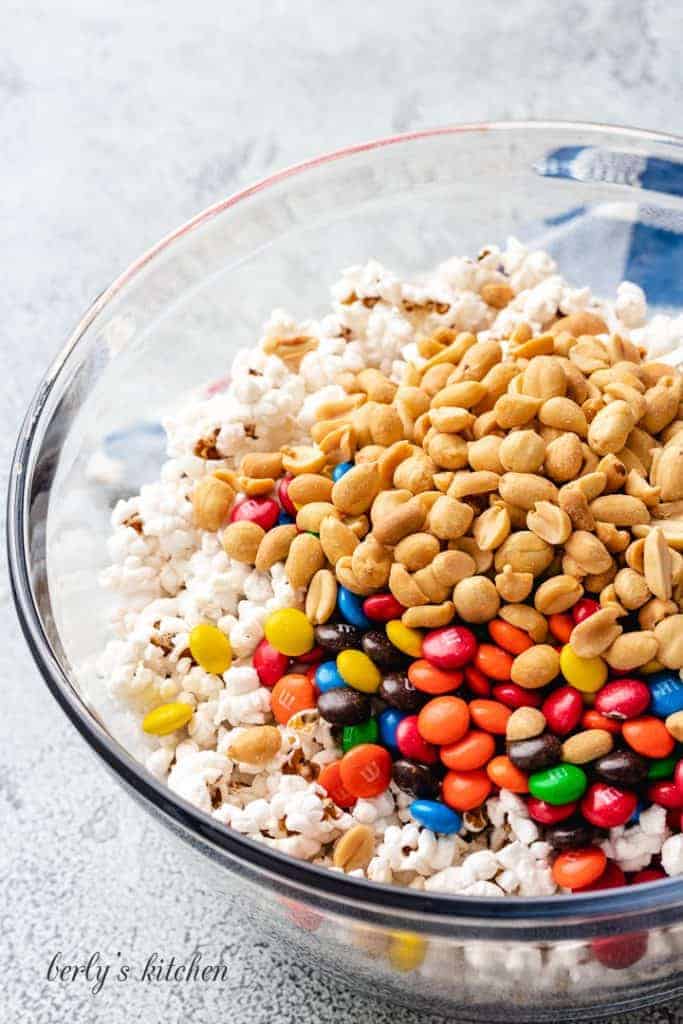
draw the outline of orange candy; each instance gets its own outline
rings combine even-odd
[[[487,775],[495,785],[515,793],[525,793],[529,791],[528,776],[513,764],[507,755],[502,755],[492,758],[486,768]]]
[[[408,669],[408,678],[414,687],[422,692],[434,695],[440,695],[454,691],[462,684],[464,674],[460,671],[447,671],[436,667],[423,658],[412,662]]]
[[[285,725],[294,714],[307,709],[316,708],[316,692],[315,687],[309,678],[302,674],[292,673],[282,677],[274,686],[271,693],[271,709],[277,723]]]
[[[512,714],[512,710],[498,701],[483,699],[475,699],[469,703],[469,711],[472,721],[483,731],[497,735],[505,735],[508,720]]]
[[[622,736],[630,747],[638,753],[650,758],[657,759],[667,757],[674,749],[675,741],[661,720],[652,716],[642,716],[622,723]]]
[[[481,768],[492,758],[495,752],[495,739],[488,733],[472,729],[456,742],[442,746],[439,752],[442,763],[448,768],[463,771],[469,771]]]
[[[533,641],[526,632],[500,619],[494,619],[488,623],[488,631],[495,644],[512,655],[517,655],[533,646]]]
[[[554,863],[552,873],[554,880],[558,886],[570,889],[579,889],[598,880],[606,868],[607,859],[603,850],[597,847],[586,847],[588,848],[567,850],[559,854]]]
[[[494,645],[484,643],[479,645],[474,660],[474,666],[486,676],[497,681],[509,681],[511,677],[511,667],[514,659],[508,652]]]
[[[442,798],[447,805],[458,811],[467,811],[481,806],[491,792],[492,784],[485,771],[480,769],[471,771],[449,771],[443,779],[442,790]]]
[[[570,637],[575,624],[571,615],[564,613],[556,613],[549,616],[548,621],[548,625],[551,635],[563,645],[569,643]]]
[[[370,798],[378,796],[388,788],[392,774],[392,757],[385,748],[376,744],[365,743],[355,746],[344,755],[339,766],[340,781],[348,792],[357,798]]]
[[[317,781],[326,791],[329,797],[340,807],[346,809],[352,807],[355,803],[357,798],[347,790],[341,780],[340,773],[341,759],[326,765],[322,768],[318,777]]]
[[[452,696],[442,696],[430,700],[419,712],[417,723],[418,732],[427,742],[439,745],[454,743],[465,735],[469,726],[469,717],[468,705],[460,698]]]
[[[608,717],[592,709],[588,709],[583,714],[581,721],[583,729],[602,729],[613,734],[619,734],[622,730],[622,722]],[[583,697],[588,696],[583,693]]]

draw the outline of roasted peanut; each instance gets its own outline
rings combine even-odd
[[[505,601],[515,604],[523,601],[528,597],[532,590],[534,578],[531,573],[523,572],[515,572],[510,565],[506,565],[501,573],[495,575],[495,585],[498,592]]]
[[[319,474],[302,474],[290,481],[288,489],[289,496],[297,508],[313,502],[330,502],[333,485],[332,480]]]
[[[429,513],[428,520],[428,530],[441,540],[453,540],[464,535],[468,530],[473,518],[473,510],[469,505],[442,494],[435,501]]]
[[[499,457],[504,468],[510,472],[525,473],[535,473],[541,466],[545,457],[546,445],[542,438],[534,430],[521,430],[510,433],[503,438],[499,446]]]
[[[301,533],[296,536],[290,546],[285,566],[285,574],[291,586],[296,589],[307,586],[310,581],[317,571],[325,565],[325,557],[319,539],[308,533]]]
[[[472,576],[457,583],[453,592],[453,600],[457,614],[464,621],[472,623],[481,623],[489,621],[496,616],[500,605],[499,596],[493,583],[487,576]]]
[[[214,532],[220,529],[225,523],[235,498],[235,489],[228,483],[215,476],[211,475],[203,478],[195,485],[191,495],[191,501],[193,509],[193,523],[197,528]]]
[[[552,577],[541,584],[536,591],[534,605],[539,612],[545,615],[560,613],[573,606],[581,597],[583,593],[583,588],[574,577],[561,574]]]
[[[253,522],[244,520],[231,523],[222,533],[222,546],[230,558],[243,563],[254,565],[256,560],[259,547],[265,535],[265,531],[257,524]]]
[[[572,648],[579,657],[588,658],[599,656],[610,647],[622,632],[622,627],[616,622],[620,612],[615,607],[607,607],[599,610],[575,626],[571,634],[570,641]]]
[[[375,497],[379,490],[379,475],[376,463],[368,463],[355,466],[342,476],[333,486],[331,495],[333,504],[343,513],[350,515],[358,515],[364,513],[370,508]]]
[[[625,567],[616,574],[614,581],[614,587],[616,596],[624,608],[630,611],[638,609],[651,599],[652,594],[644,577],[632,569]]]
[[[535,689],[546,685],[554,679],[559,673],[559,654],[551,645],[537,644],[515,657],[511,670],[511,677],[514,682],[526,689]]]
[[[320,569],[315,573],[310,582],[306,596],[305,607],[306,616],[313,625],[319,625],[327,622],[335,610],[337,597],[337,583],[334,575],[329,569]]]
[[[284,524],[275,527],[266,532],[259,544],[255,559],[255,567],[258,571],[265,572],[278,562],[285,561],[292,542],[298,533],[295,524]]]
[[[421,569],[430,564],[439,553],[440,549],[439,541],[430,533],[418,532],[405,537],[394,547],[394,559],[406,567],[411,572]]]
[[[536,502],[534,509],[527,512],[526,523],[529,530],[551,545],[558,545],[564,543],[572,533],[572,523],[567,513],[557,506],[547,501]]]

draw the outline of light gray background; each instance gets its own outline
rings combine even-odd
[[[140,252],[201,208],[274,169],[356,140],[449,122],[528,117],[596,120],[682,131],[681,5],[660,0],[600,0],[596,3],[367,0],[211,0],[182,3],[177,0],[0,0],[0,301],[3,483],[20,418],[44,368],[88,303]],[[316,976],[261,938],[257,946],[222,905],[174,866],[173,849],[97,763],[48,695],[19,636],[3,571],[0,581],[0,793],[2,836],[0,840],[0,1019],[11,1024],[62,1024],[74,1020],[110,1024],[232,1021],[236,1024],[384,1021],[417,1024],[417,1017],[369,1002]],[[81,982],[69,989],[44,982],[47,963],[54,950],[121,952],[136,963],[160,945],[184,958],[199,946],[210,959],[225,954],[234,967],[229,992],[204,986],[107,989],[93,1001]],[[663,1010],[631,1016],[630,1021],[683,1021],[683,1016]]]

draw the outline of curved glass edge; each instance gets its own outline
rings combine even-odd
[[[438,893],[425,893],[344,876],[275,851],[230,830],[167,789],[116,743],[86,708],[61,667],[46,632],[35,600],[30,571],[29,511],[36,496],[49,490],[50,468],[38,465],[36,457],[46,433],[45,413],[71,355],[81,338],[110,300],[151,261],[175,241],[237,203],[289,177],[345,157],[386,146],[463,133],[553,130],[557,132],[605,133],[626,140],[683,147],[682,137],[616,126],[566,121],[523,121],[453,126],[397,135],[338,150],[286,168],[208,208],[165,237],[130,266],[92,303],[48,371],[26,413],[12,460],[7,502],[7,546],[10,583],[19,621],[31,653],[54,698],[89,745],[97,752],[116,776],[173,827],[179,825],[187,842],[199,835],[221,861],[230,860],[257,883],[270,882],[304,899],[311,898],[333,913],[361,913],[367,922],[383,924],[391,911],[416,918],[410,925],[433,934],[453,934],[453,926],[476,927],[478,937],[499,937],[501,927],[507,939],[528,939],[531,926],[535,940],[590,937],[600,922],[609,920],[611,930],[631,930],[637,917],[639,927],[662,927],[679,920],[683,899],[683,878],[578,896],[574,895],[530,898],[508,897],[500,901]]]

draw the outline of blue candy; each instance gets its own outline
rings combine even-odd
[[[338,589],[337,605],[342,617],[348,622],[362,629],[370,629],[372,624],[363,611],[362,603],[362,599],[345,588],[341,586]]]
[[[334,467],[332,474],[332,478],[335,482],[345,475],[349,470],[353,468],[354,464],[353,462],[343,462]]]
[[[419,799],[412,802],[409,807],[410,814],[419,824],[435,832],[445,834],[453,834],[459,832],[462,826],[462,819],[460,815],[442,802],[423,799]]]
[[[281,510],[278,516],[277,525],[288,525],[294,523],[294,519],[286,512],[283,510]]]
[[[631,816],[628,821],[628,824],[637,824],[639,821],[641,813],[645,809],[646,805],[643,800],[638,800],[635,808]]]
[[[651,701],[650,712],[657,717],[664,719],[673,713],[683,710],[683,682],[676,671],[662,671],[652,675],[648,678],[651,694]]]
[[[335,661],[323,661],[317,668],[315,674],[315,684],[320,692],[326,692],[333,689],[343,687],[346,685],[344,680],[338,670]]]
[[[380,738],[383,744],[388,747],[393,748],[397,748],[396,737],[396,729],[401,720],[407,716],[404,713],[392,708],[387,708],[378,717]]]

